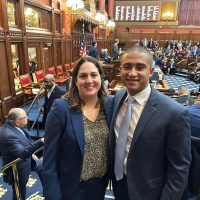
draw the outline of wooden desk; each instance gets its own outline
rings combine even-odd
[[[111,63],[112,64],[114,65],[113,74],[114,72],[114,77],[118,74],[120,73],[121,60],[112,60]]]
[[[108,90],[109,94],[113,95],[119,90],[122,88],[124,88],[124,84],[120,82],[119,84],[118,82],[114,88],[109,88]]]
[[[169,89],[169,87],[166,80],[159,80],[154,88],[162,92],[167,92]]]
[[[160,80],[162,81],[158,81],[158,82],[154,88],[161,92],[166,92],[170,89],[168,85],[166,80]],[[117,83],[117,84],[114,88],[110,88],[108,89],[109,93],[110,94],[114,95],[118,90],[124,87],[124,84],[120,82],[121,83]]]
[[[104,72],[105,78],[104,79],[109,81],[110,82],[115,78],[114,75],[114,65],[112,64],[103,64],[102,67]]]

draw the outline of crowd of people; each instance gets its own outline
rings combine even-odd
[[[187,200],[188,193],[187,186],[191,160],[191,135],[198,137],[200,116],[199,110],[200,98],[200,90],[196,94],[197,98],[193,102],[187,92],[187,88],[179,88],[179,94],[184,102],[170,98],[151,87],[149,80],[153,73],[153,60],[155,56],[147,47],[155,48],[157,42],[144,40],[142,48],[140,43],[126,50],[121,57],[121,66],[120,70],[121,80],[125,87],[121,89],[114,95],[108,95],[104,85],[104,74],[96,52],[96,42],[92,47],[88,56],[79,59],[72,72],[68,91],[64,94],[54,82],[54,76],[46,75],[44,80],[46,92],[44,108],[45,116],[45,137],[33,142],[23,129],[27,124],[28,117],[22,108],[12,108],[8,114],[6,122],[0,131],[0,149],[2,156],[3,166],[19,157],[23,160],[16,165],[19,172],[19,189],[23,200],[25,200],[26,192],[26,185],[31,168],[31,158],[43,166],[41,180],[43,187],[44,196],[46,200],[104,200],[105,192],[110,180],[112,183],[115,200]],[[7,170],[4,175],[5,181],[13,186],[13,200],[17,199],[12,170]],[[119,59],[118,39],[116,39],[112,49],[112,59]],[[43,161],[39,163],[40,159],[33,152],[44,144]],[[35,170],[41,173],[41,167]]]

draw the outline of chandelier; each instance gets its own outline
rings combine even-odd
[[[97,20],[99,22],[99,26],[102,27],[104,27],[106,25],[107,19],[107,13],[104,11],[99,11],[96,13],[95,20]]]
[[[114,20],[110,19],[109,18],[107,25],[108,28],[113,30],[115,28],[115,24]]]

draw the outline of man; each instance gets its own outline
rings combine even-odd
[[[197,92],[197,90],[193,90],[190,92],[191,96],[196,96],[194,104],[186,106],[186,110],[187,109],[189,113],[191,130],[192,142],[191,153],[192,151],[192,161],[190,167],[189,179],[188,184],[188,189],[192,194],[197,195],[197,199],[199,200],[200,198],[200,173],[199,169],[200,163],[200,86]]]
[[[92,45],[89,49],[89,56],[91,56],[97,59],[99,58],[97,46],[97,43],[94,41],[93,40]]]
[[[180,200],[187,183],[188,174],[191,157],[190,150],[191,144],[189,118],[186,109],[178,104],[168,97],[153,88],[150,87],[149,80],[153,71],[151,67],[152,63],[152,55],[146,49],[137,46],[129,49],[125,52],[121,60],[121,77],[122,81],[126,87],[120,90],[116,93],[114,101],[113,116],[111,127],[110,141],[111,163],[113,174],[113,189],[116,200]],[[127,129],[123,130],[126,124],[130,117],[132,117]],[[127,117],[129,112],[129,118]]]
[[[44,79],[44,85],[46,93],[45,94],[45,102],[42,108],[43,114],[43,125],[45,125],[47,116],[50,110],[54,100],[61,97],[61,96],[65,94],[65,91],[59,86],[55,84],[55,80],[54,75],[50,74],[47,74]]]
[[[195,137],[199,137],[200,139],[200,88],[196,95],[198,96],[196,98],[193,105],[186,106],[187,111],[188,109],[190,119],[191,131],[191,135]]]
[[[179,87],[178,90],[178,95],[179,97],[175,99],[177,102],[184,106],[191,105],[194,103],[194,99],[189,96],[189,93],[187,88],[185,87],[187,86],[183,86],[183,85]]]
[[[113,60],[115,60],[119,59],[119,50],[118,46],[119,42],[119,39],[115,39],[115,42],[112,47],[112,56]]]
[[[23,159],[17,163],[17,167],[19,180],[19,187],[21,195],[22,200],[25,200],[26,194],[26,187],[31,169],[31,157],[38,163],[38,159],[36,155],[33,154],[38,148],[42,146],[44,142],[44,137],[34,142],[31,141],[29,136],[22,128],[27,125],[28,117],[23,109],[19,108],[13,108],[9,111],[6,122],[3,126],[0,131],[0,149],[2,156],[3,166],[18,158]],[[17,200],[15,188],[15,184],[13,178],[12,170],[10,167],[6,172],[4,176],[4,181],[12,185],[13,191],[13,200]],[[42,166],[38,166],[40,170]]]

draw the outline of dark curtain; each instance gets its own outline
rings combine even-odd
[[[179,25],[200,25],[200,0],[181,0],[179,11]]]

